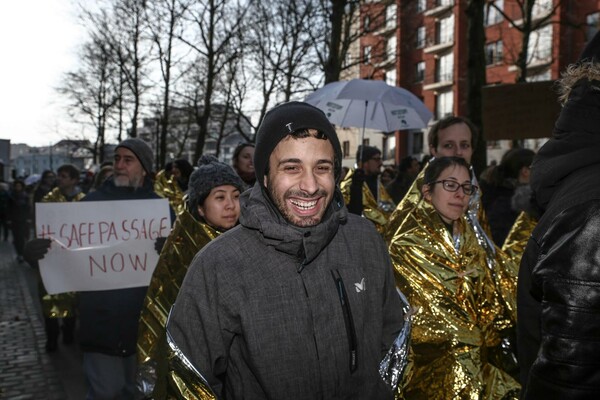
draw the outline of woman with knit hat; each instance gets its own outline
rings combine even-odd
[[[191,174],[188,186],[188,191],[184,199],[185,207],[178,216],[171,233],[165,243],[148,289],[140,319],[137,344],[139,369],[138,376],[138,384],[144,395],[156,398],[165,398],[166,375],[164,374],[165,350],[165,328],[169,311],[175,300],[190,263],[197,252],[218,235],[236,225],[240,214],[239,197],[245,184],[231,167],[217,160],[213,155],[203,155],[198,162],[198,168]]]

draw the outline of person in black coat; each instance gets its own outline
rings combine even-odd
[[[518,284],[518,343],[522,390],[521,399],[597,399],[600,392],[600,149],[600,32],[587,46],[578,62],[568,67],[561,80],[561,100],[565,103],[555,126],[553,138],[540,149],[532,165],[531,187],[538,205],[545,210],[531,236],[522,259]]]

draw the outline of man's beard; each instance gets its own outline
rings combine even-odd
[[[121,175],[119,176],[115,176],[113,179],[115,186],[120,187],[132,187],[136,188],[142,186],[143,178],[144,177],[139,177],[129,178],[129,177],[125,175]]]
[[[309,227],[314,226],[320,223],[325,212],[322,212],[317,215],[303,218],[296,215],[288,208],[288,205],[285,200],[290,197],[307,198],[314,198],[316,195],[309,195],[305,192],[298,190],[287,190],[280,199],[272,190],[272,185],[268,185],[267,189],[270,197],[274,204],[286,221],[295,226],[302,227]],[[328,192],[324,189],[319,189],[316,194],[317,197],[323,196],[323,199],[327,198]],[[326,204],[322,210],[326,210],[329,204]]]

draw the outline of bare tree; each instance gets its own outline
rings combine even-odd
[[[344,64],[351,44],[365,33],[362,29],[353,29],[357,20],[360,16],[359,10],[360,4],[360,0],[314,0],[315,7],[317,8],[317,18],[313,21],[311,30],[314,50],[319,63],[323,71],[325,84],[332,82],[338,81],[343,70],[349,66]]]
[[[552,1],[545,3],[547,10],[537,9],[541,5],[540,0],[523,0],[513,0],[518,5],[519,13],[514,19],[507,15],[503,8],[498,5],[495,0],[489,1],[489,7],[494,9],[504,17],[512,27],[521,33],[521,41],[518,55],[516,59],[515,64],[519,71],[517,78],[517,82],[527,82],[528,65],[531,55],[529,54],[530,46],[530,42],[533,32],[537,31],[549,23],[562,3],[559,1],[552,5]]]
[[[105,134],[109,117],[119,98],[118,89],[112,76],[118,71],[118,67],[112,63],[107,44],[98,38],[94,38],[83,46],[80,56],[80,68],[76,71],[66,73],[63,82],[58,91],[69,99],[72,107],[69,111],[76,121],[83,117],[83,122],[94,126],[96,131],[96,138],[92,151],[95,163],[104,161]]]
[[[487,164],[486,155],[486,144],[483,136],[482,125],[482,89],[486,82],[486,70],[485,53],[483,50],[485,46],[484,11],[486,0],[469,0],[466,11],[468,18],[467,34],[468,44],[468,53],[467,68],[469,72],[467,75],[467,103],[468,117],[479,130],[481,134],[474,151],[472,163],[478,177]]]
[[[174,0],[147,0],[147,25],[156,53],[156,59],[159,67],[162,86],[162,108],[159,120],[160,133],[157,142],[157,162],[160,167],[165,164],[167,149],[167,139],[170,122],[171,94],[171,87],[174,79],[173,70],[179,62],[180,58],[175,49],[177,37],[182,35],[183,28],[182,23],[183,17],[189,5],[188,1]]]
[[[225,66],[238,56],[238,52],[234,51],[230,47],[232,41],[236,36],[239,29],[241,28],[245,13],[252,1],[248,0],[243,4],[225,0],[203,0],[195,2],[189,13],[190,19],[195,28],[195,37],[178,37],[185,43],[193,49],[198,57],[202,59],[205,66],[205,74],[203,78],[204,93],[201,107],[196,106],[199,129],[193,161],[196,163],[203,151],[205,141],[208,135],[208,123],[211,115],[213,99],[217,76],[221,73]]]

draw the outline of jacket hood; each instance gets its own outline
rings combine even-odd
[[[273,247],[277,250],[296,257],[307,264],[314,260],[333,238],[337,232],[339,225],[345,223],[347,219],[347,210],[344,205],[341,194],[336,186],[332,202],[328,207],[320,224],[310,227],[297,227],[286,221],[266,193],[266,189],[262,189],[258,182],[250,189],[244,192],[240,198],[241,213],[240,218],[240,224],[249,229],[259,231],[265,244]]]
[[[594,71],[599,66],[588,63],[584,65],[576,65],[568,70],[561,80],[569,86],[561,88],[568,96],[555,126],[553,137],[540,149],[533,162],[530,183],[538,204],[542,209],[546,209],[554,194],[566,177],[578,170],[600,162],[600,81],[588,78],[596,76],[589,71]],[[587,64],[588,73],[584,72]]]

